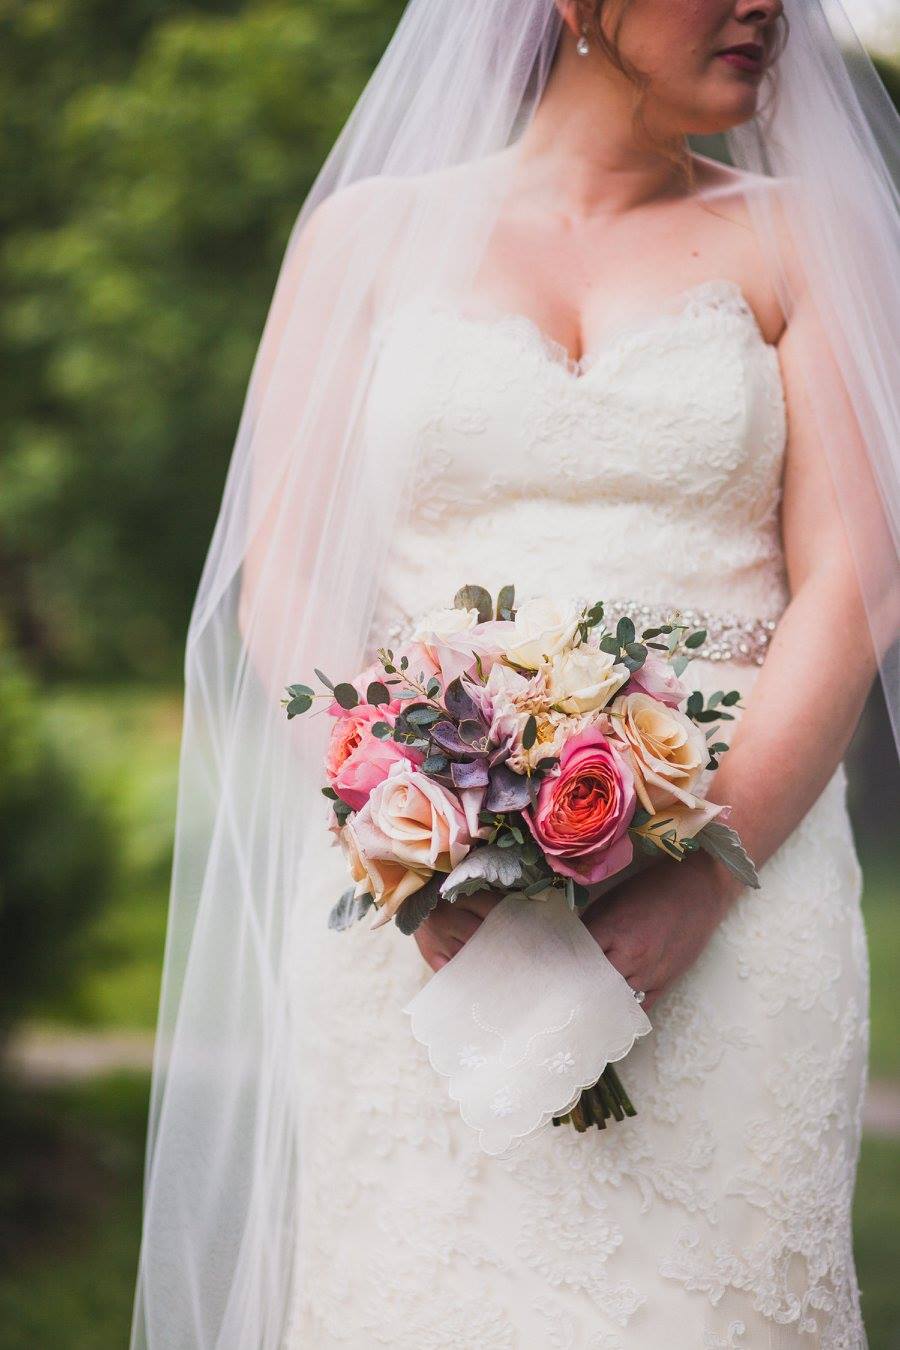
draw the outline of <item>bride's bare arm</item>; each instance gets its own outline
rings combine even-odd
[[[864,513],[853,520],[853,539],[865,539],[868,551],[862,559],[869,603],[883,644],[898,630],[898,579],[890,561],[890,543],[855,417],[811,306],[800,303],[779,344],[789,426],[781,517],[784,553],[791,598],[779,622],[763,666],[712,784],[710,798],[732,805],[729,821],[761,868],[798,825],[827,784],[847,749],[877,670],[877,659],[846,527],[847,512]],[[647,1008],[693,963],[743,887],[723,865],[701,851],[677,865],[652,869],[627,880],[588,909],[585,920],[602,949],[633,986],[647,991]],[[843,449],[854,469],[840,478],[854,485],[853,499],[839,503],[819,433],[814,399],[827,389],[830,408],[844,423]]]

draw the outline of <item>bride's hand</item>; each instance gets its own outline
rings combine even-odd
[[[741,889],[740,883],[708,854],[696,852],[679,863],[651,867],[602,895],[584,911],[583,920],[605,955],[633,988],[647,994],[643,1004],[645,1012],[695,962]]]
[[[414,937],[425,960],[435,972],[448,962],[472,936],[488,913],[501,899],[500,895],[487,891],[481,891],[458,899],[452,903],[442,899],[415,932]]]

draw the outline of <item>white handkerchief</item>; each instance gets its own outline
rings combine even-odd
[[[637,1037],[647,1034],[652,1026],[622,975],[610,963],[561,893],[552,892],[546,900],[508,894],[491,912],[464,946],[406,1006],[414,1036],[428,1048],[431,1065],[449,1080],[450,1097],[458,1103],[463,1119],[479,1133],[479,1143],[486,1153],[497,1156],[574,1105],[582,1090],[597,1081],[607,1064],[625,1057]]]

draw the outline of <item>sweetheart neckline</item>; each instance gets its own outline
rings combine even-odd
[[[608,329],[594,349],[578,358],[573,357],[565,344],[552,337],[529,315],[514,311],[492,315],[468,314],[455,300],[431,294],[414,296],[410,303],[425,302],[430,309],[470,326],[486,330],[516,329],[527,334],[549,366],[558,368],[566,378],[578,384],[627,338],[681,322],[691,315],[691,303],[703,297],[729,293],[737,303],[734,313],[745,318],[762,348],[772,353],[776,352],[777,344],[766,339],[758,319],[742,286],[731,278],[717,277],[701,281],[670,294],[665,301],[671,308],[662,307],[634,314]]]

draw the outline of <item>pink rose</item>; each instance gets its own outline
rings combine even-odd
[[[387,777],[393,764],[403,760],[418,764],[422,762],[421,753],[389,739],[381,740],[372,734],[372,727],[377,721],[393,724],[402,704],[398,699],[391,703],[377,706],[361,703],[348,711],[333,703],[335,719],[325,760],[326,775],[330,785],[341,799],[354,810],[360,810],[365,804],[373,788]]]
[[[670,662],[649,651],[643,665],[632,673],[628,686],[628,691],[640,690],[670,707],[677,707],[687,696],[687,690],[675,672]]]
[[[540,788],[535,809],[522,812],[532,833],[546,855],[552,869],[585,885],[595,884],[629,865],[634,848],[627,831],[635,810],[636,798],[633,776],[623,756],[596,726],[591,726],[570,739],[561,753],[558,775],[545,779]]]
[[[471,628],[448,634],[424,632],[394,655],[398,660],[401,654],[409,658],[408,673],[417,678],[421,671],[427,679],[435,674],[440,678],[443,689],[461,675],[474,675],[479,663],[483,674],[487,676],[495,663],[502,655],[501,644],[504,635],[513,627],[508,621],[489,621]]]

